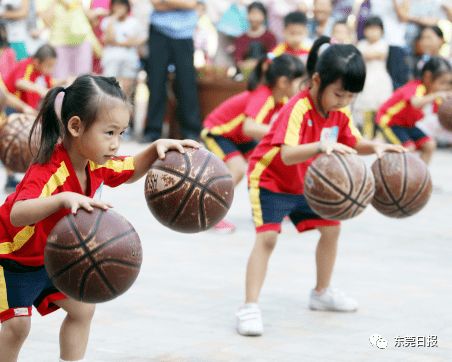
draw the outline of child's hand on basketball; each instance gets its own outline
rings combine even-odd
[[[184,147],[199,148],[202,146],[199,143],[193,140],[187,139],[183,140],[165,139],[160,139],[154,142],[157,153],[159,159],[164,159],[166,153],[170,150],[176,150],[181,153],[185,153]]]
[[[60,199],[61,205],[64,208],[70,209],[72,214],[76,214],[77,210],[81,208],[85,209],[86,211],[91,212],[94,208],[94,207],[106,210],[113,207],[111,204],[96,200],[81,194],[73,192],[64,192],[57,195]]]
[[[321,152],[330,155],[334,152],[336,152],[342,154],[356,154],[357,152],[356,150],[344,144],[338,143],[325,143],[321,142],[319,147]]]
[[[386,152],[396,152],[400,153],[403,152],[407,152],[407,149],[400,145],[398,145],[379,143],[380,144],[375,144],[374,149],[374,151],[378,158],[381,158],[384,154]]]

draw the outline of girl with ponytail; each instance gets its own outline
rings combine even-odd
[[[115,78],[86,75],[78,78],[68,88],[56,87],[48,92],[32,129],[29,142],[40,141],[34,162],[29,168],[15,192],[9,196],[0,208],[0,321],[2,325],[0,333],[1,360],[16,361],[21,347],[29,331],[32,305],[43,315],[50,313],[61,307],[68,313],[60,329],[60,361],[82,361],[86,350],[91,321],[95,306],[78,302],[65,296],[54,287],[44,268],[44,249],[48,235],[57,222],[64,216],[81,208],[91,212],[95,208],[108,209],[110,204],[93,198],[104,184],[113,188],[125,182],[133,182],[142,177],[157,158],[164,158],[167,151],[173,149],[184,152],[183,146],[200,147],[195,141],[157,140],[142,152],[133,157],[116,156],[122,135],[129,123],[131,108]]]
[[[235,184],[238,184],[245,174],[247,166],[247,158],[256,145],[269,129],[271,122],[281,108],[294,93],[298,90],[301,78],[304,74],[304,67],[299,59],[290,55],[282,55],[275,58],[270,54],[260,60],[250,76],[248,84],[248,90],[226,100],[210,113],[204,121],[204,129],[200,135],[208,149],[214,153],[225,162],[231,172]],[[224,232],[232,232],[236,227],[225,220],[216,225],[215,229]]]
[[[249,193],[251,202],[256,233],[255,244],[248,261],[246,277],[246,291],[245,302],[237,313],[237,332],[242,335],[260,335],[264,332],[260,309],[257,303],[265,278],[268,262],[277,241],[283,219],[288,216],[299,232],[315,229],[319,230],[320,236],[316,252],[317,270],[316,284],[310,295],[309,307],[314,310],[326,310],[346,312],[354,312],[357,308],[357,303],[343,293],[330,287],[340,230],[339,221],[326,220],[315,213],[309,206],[303,194],[304,176],[310,164],[319,154],[336,152],[340,153],[381,154],[385,151],[405,151],[401,146],[379,144],[362,139],[358,131],[353,124],[348,107],[355,95],[363,89],[365,78],[365,65],[360,52],[352,45],[330,44],[329,37],[321,37],[313,45],[308,57],[307,66],[309,85],[292,98],[283,108],[270,130],[256,147],[249,161],[248,176]]]

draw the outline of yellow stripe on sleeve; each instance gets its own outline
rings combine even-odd
[[[297,102],[292,110],[289,120],[284,140],[284,143],[288,145],[294,146],[298,145],[299,139],[299,135],[301,127],[302,122],[306,113],[312,108],[308,98],[303,98]]]
[[[255,119],[255,122],[259,124],[262,124],[267,116],[271,110],[275,108],[275,102],[273,96],[269,96],[263,106],[260,110],[258,114]]]
[[[228,133],[237,127],[244,122],[246,118],[245,114],[241,113],[243,114],[240,114],[236,117],[224,124],[217,126],[211,128],[209,132],[214,135],[220,135]]]
[[[89,161],[91,171],[102,168],[106,168],[115,172],[120,173],[125,171],[129,171],[134,170],[134,158],[132,157],[127,157],[123,159],[125,160],[110,160],[105,163],[106,164],[100,165],[99,165],[91,161]]]

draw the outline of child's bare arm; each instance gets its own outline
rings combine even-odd
[[[266,135],[270,128],[270,126],[266,124],[261,124],[256,122],[252,119],[251,118],[247,118],[244,123],[242,128],[245,135],[246,135],[255,139],[260,140]]]
[[[441,92],[436,92],[428,94],[424,96],[415,96],[411,98],[411,104],[416,108],[422,108],[426,105],[436,100],[434,99],[440,98],[444,99],[452,97],[452,91],[439,91]]]
[[[284,164],[289,166],[304,162],[320,153],[324,153],[331,154],[332,152],[336,152],[344,154],[349,153],[357,153],[354,149],[344,144],[338,143],[324,143],[319,141],[295,146],[282,145],[281,150],[281,158]]]
[[[71,209],[71,213],[75,213],[80,207],[88,211],[92,211],[94,207],[105,209],[112,207],[110,204],[90,198],[84,195],[72,192],[64,192],[47,197],[18,201],[13,205],[10,216],[11,223],[15,226],[21,226],[32,225],[46,218],[63,208]]]
[[[24,79],[18,79],[15,84],[16,88],[17,88],[23,91],[28,91],[37,93],[41,96],[44,97],[47,93],[48,89],[32,82]]]

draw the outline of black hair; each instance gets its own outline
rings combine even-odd
[[[54,47],[48,44],[45,44],[40,47],[37,50],[33,56],[36,59],[41,63],[47,59],[52,58],[57,58],[57,53]]]
[[[423,77],[424,76],[426,72],[431,72],[433,81],[445,73],[452,72],[452,67],[448,60],[442,57],[438,57],[434,56],[429,58],[425,63],[422,68],[421,73],[421,77]]]
[[[110,10],[112,10],[113,6],[113,5],[117,4],[120,5],[124,5],[128,8],[128,12],[132,11],[131,10],[131,5],[129,1],[130,0],[111,0],[110,6]]]
[[[299,58],[288,54],[283,54],[272,59],[266,56],[260,60],[251,74],[248,81],[248,90],[252,91],[257,88],[264,77],[265,83],[270,87],[274,87],[279,77],[283,77],[284,76],[291,80],[301,77],[305,74],[305,69],[303,64]]]
[[[265,21],[267,18],[267,10],[263,3],[262,3],[258,1],[253,1],[255,2],[250,3],[247,8],[247,10],[248,14],[251,10],[256,9],[262,12],[264,15]]]
[[[366,66],[360,51],[354,45],[348,44],[334,44],[330,45],[331,38],[326,36],[321,36],[314,42],[308,56],[307,66],[308,76],[310,80],[316,72],[320,78],[320,85],[318,95],[318,103],[321,104],[320,100],[323,92],[327,86],[335,82],[339,79],[342,81],[342,88],[348,92],[357,93],[361,92],[364,87],[364,83],[366,79]],[[327,47],[319,54],[322,47]]]
[[[101,106],[104,101],[111,101],[112,98],[123,102],[128,105],[127,99],[115,78],[99,76],[85,75],[78,77],[68,88],[58,87],[53,88],[48,92],[43,101],[42,106],[30,132],[29,143],[31,147],[32,139],[40,139],[40,144],[37,152],[34,156],[34,162],[45,163],[49,161],[54,149],[55,145],[66,137],[68,122],[73,116],[78,116],[86,129],[93,125],[100,111],[105,110]],[[57,96],[60,92],[64,92],[64,96],[61,108],[61,119],[59,119],[55,109],[55,101]]]
[[[4,48],[8,46],[9,46],[8,38],[7,35],[7,31],[4,23],[0,23],[0,48]]]
[[[382,31],[384,31],[384,27],[383,22],[381,18],[377,16],[371,16],[365,21],[364,25],[364,29],[368,28],[369,27],[376,26],[380,28],[381,28]]]
[[[419,40],[424,30],[429,29],[433,31],[437,36],[443,40],[444,40],[444,34],[440,27],[439,27],[435,25],[433,26],[424,26],[419,30],[419,34],[418,35],[417,40]]]
[[[284,26],[285,28],[292,24],[308,25],[307,24],[308,21],[307,17],[305,13],[300,11],[293,11],[295,12],[291,12],[284,17]]]

